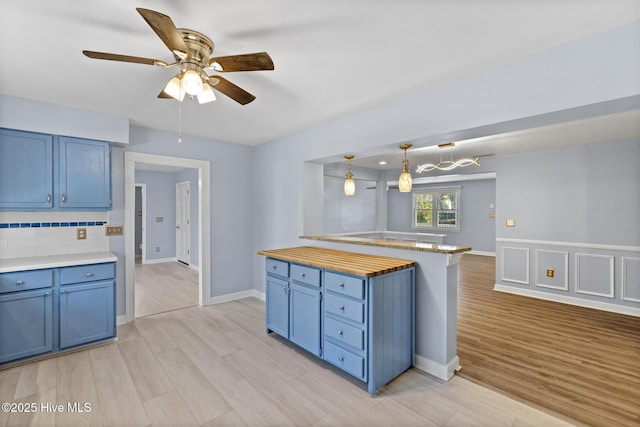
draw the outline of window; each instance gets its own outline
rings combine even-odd
[[[423,229],[445,229],[455,231],[460,230],[460,216],[459,212],[460,198],[460,191],[461,187],[450,187],[446,188],[437,188],[418,190],[413,192],[413,227]]]

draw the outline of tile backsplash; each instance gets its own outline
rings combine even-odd
[[[109,239],[105,234],[105,227],[108,222],[108,212],[100,211],[85,211],[63,212],[0,212],[0,259],[92,252],[109,251]],[[87,238],[83,240],[77,240],[77,227],[86,227]]]

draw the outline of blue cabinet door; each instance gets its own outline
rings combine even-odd
[[[290,288],[290,325],[289,334],[290,340],[305,349],[318,356],[321,354],[320,348],[321,336],[320,319],[321,321],[321,310],[320,289],[314,289],[299,285],[295,283],[291,283]]]
[[[13,210],[51,208],[53,204],[53,137],[48,135],[4,129],[0,129],[0,209],[15,209]]]
[[[114,280],[107,280],[74,285],[62,286],[60,290],[59,312],[60,326],[59,336],[61,349],[115,336],[114,284]]]
[[[97,141],[66,137],[59,137],[59,185],[58,204],[61,209],[111,209],[110,148],[108,143],[101,141]]]
[[[0,363],[52,351],[53,301],[51,289],[40,289],[38,290],[9,293],[0,295]]]
[[[271,276],[267,274],[266,283],[266,324],[267,332],[273,331],[285,338],[289,338],[289,297],[288,282]]]

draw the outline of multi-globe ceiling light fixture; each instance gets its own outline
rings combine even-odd
[[[348,154],[343,157],[348,160],[348,170],[344,184],[344,195],[350,196],[355,194],[355,183],[353,177],[353,175],[350,170],[350,162],[355,156],[352,154]]]
[[[440,161],[438,164],[428,163],[423,164],[417,167],[416,172],[418,173],[429,172],[437,169],[438,170],[447,171],[452,170],[458,167],[467,167],[473,165],[479,166],[479,157],[471,158],[464,158],[454,161],[452,155],[452,150],[450,150],[450,160],[442,160],[442,150],[440,156]],[[444,149],[448,148],[453,149],[455,146],[455,142],[450,142],[437,145],[439,148]]]

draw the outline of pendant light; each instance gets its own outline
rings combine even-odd
[[[348,171],[346,175],[346,179],[344,183],[344,194],[348,196],[351,196],[355,194],[355,183],[353,177],[353,175],[350,170],[350,162],[354,157],[354,155],[350,154],[344,156],[345,160],[346,158],[348,162]]]
[[[458,167],[467,167],[473,165],[480,166],[479,161],[480,157],[470,158],[463,158],[456,161],[453,161],[452,151],[455,146],[455,142],[450,142],[448,143],[438,144],[438,147],[443,150],[446,149],[450,149],[450,159],[442,161],[442,150],[440,153],[440,161],[438,164],[428,163],[418,166],[417,173],[429,172],[438,169],[438,170],[447,171],[452,170]]]
[[[406,157],[406,150],[412,147],[412,144],[404,144],[399,146],[404,152],[404,159],[402,162],[402,171],[399,177],[399,192],[410,192],[412,188],[412,180],[411,175],[409,169],[409,162]]]

